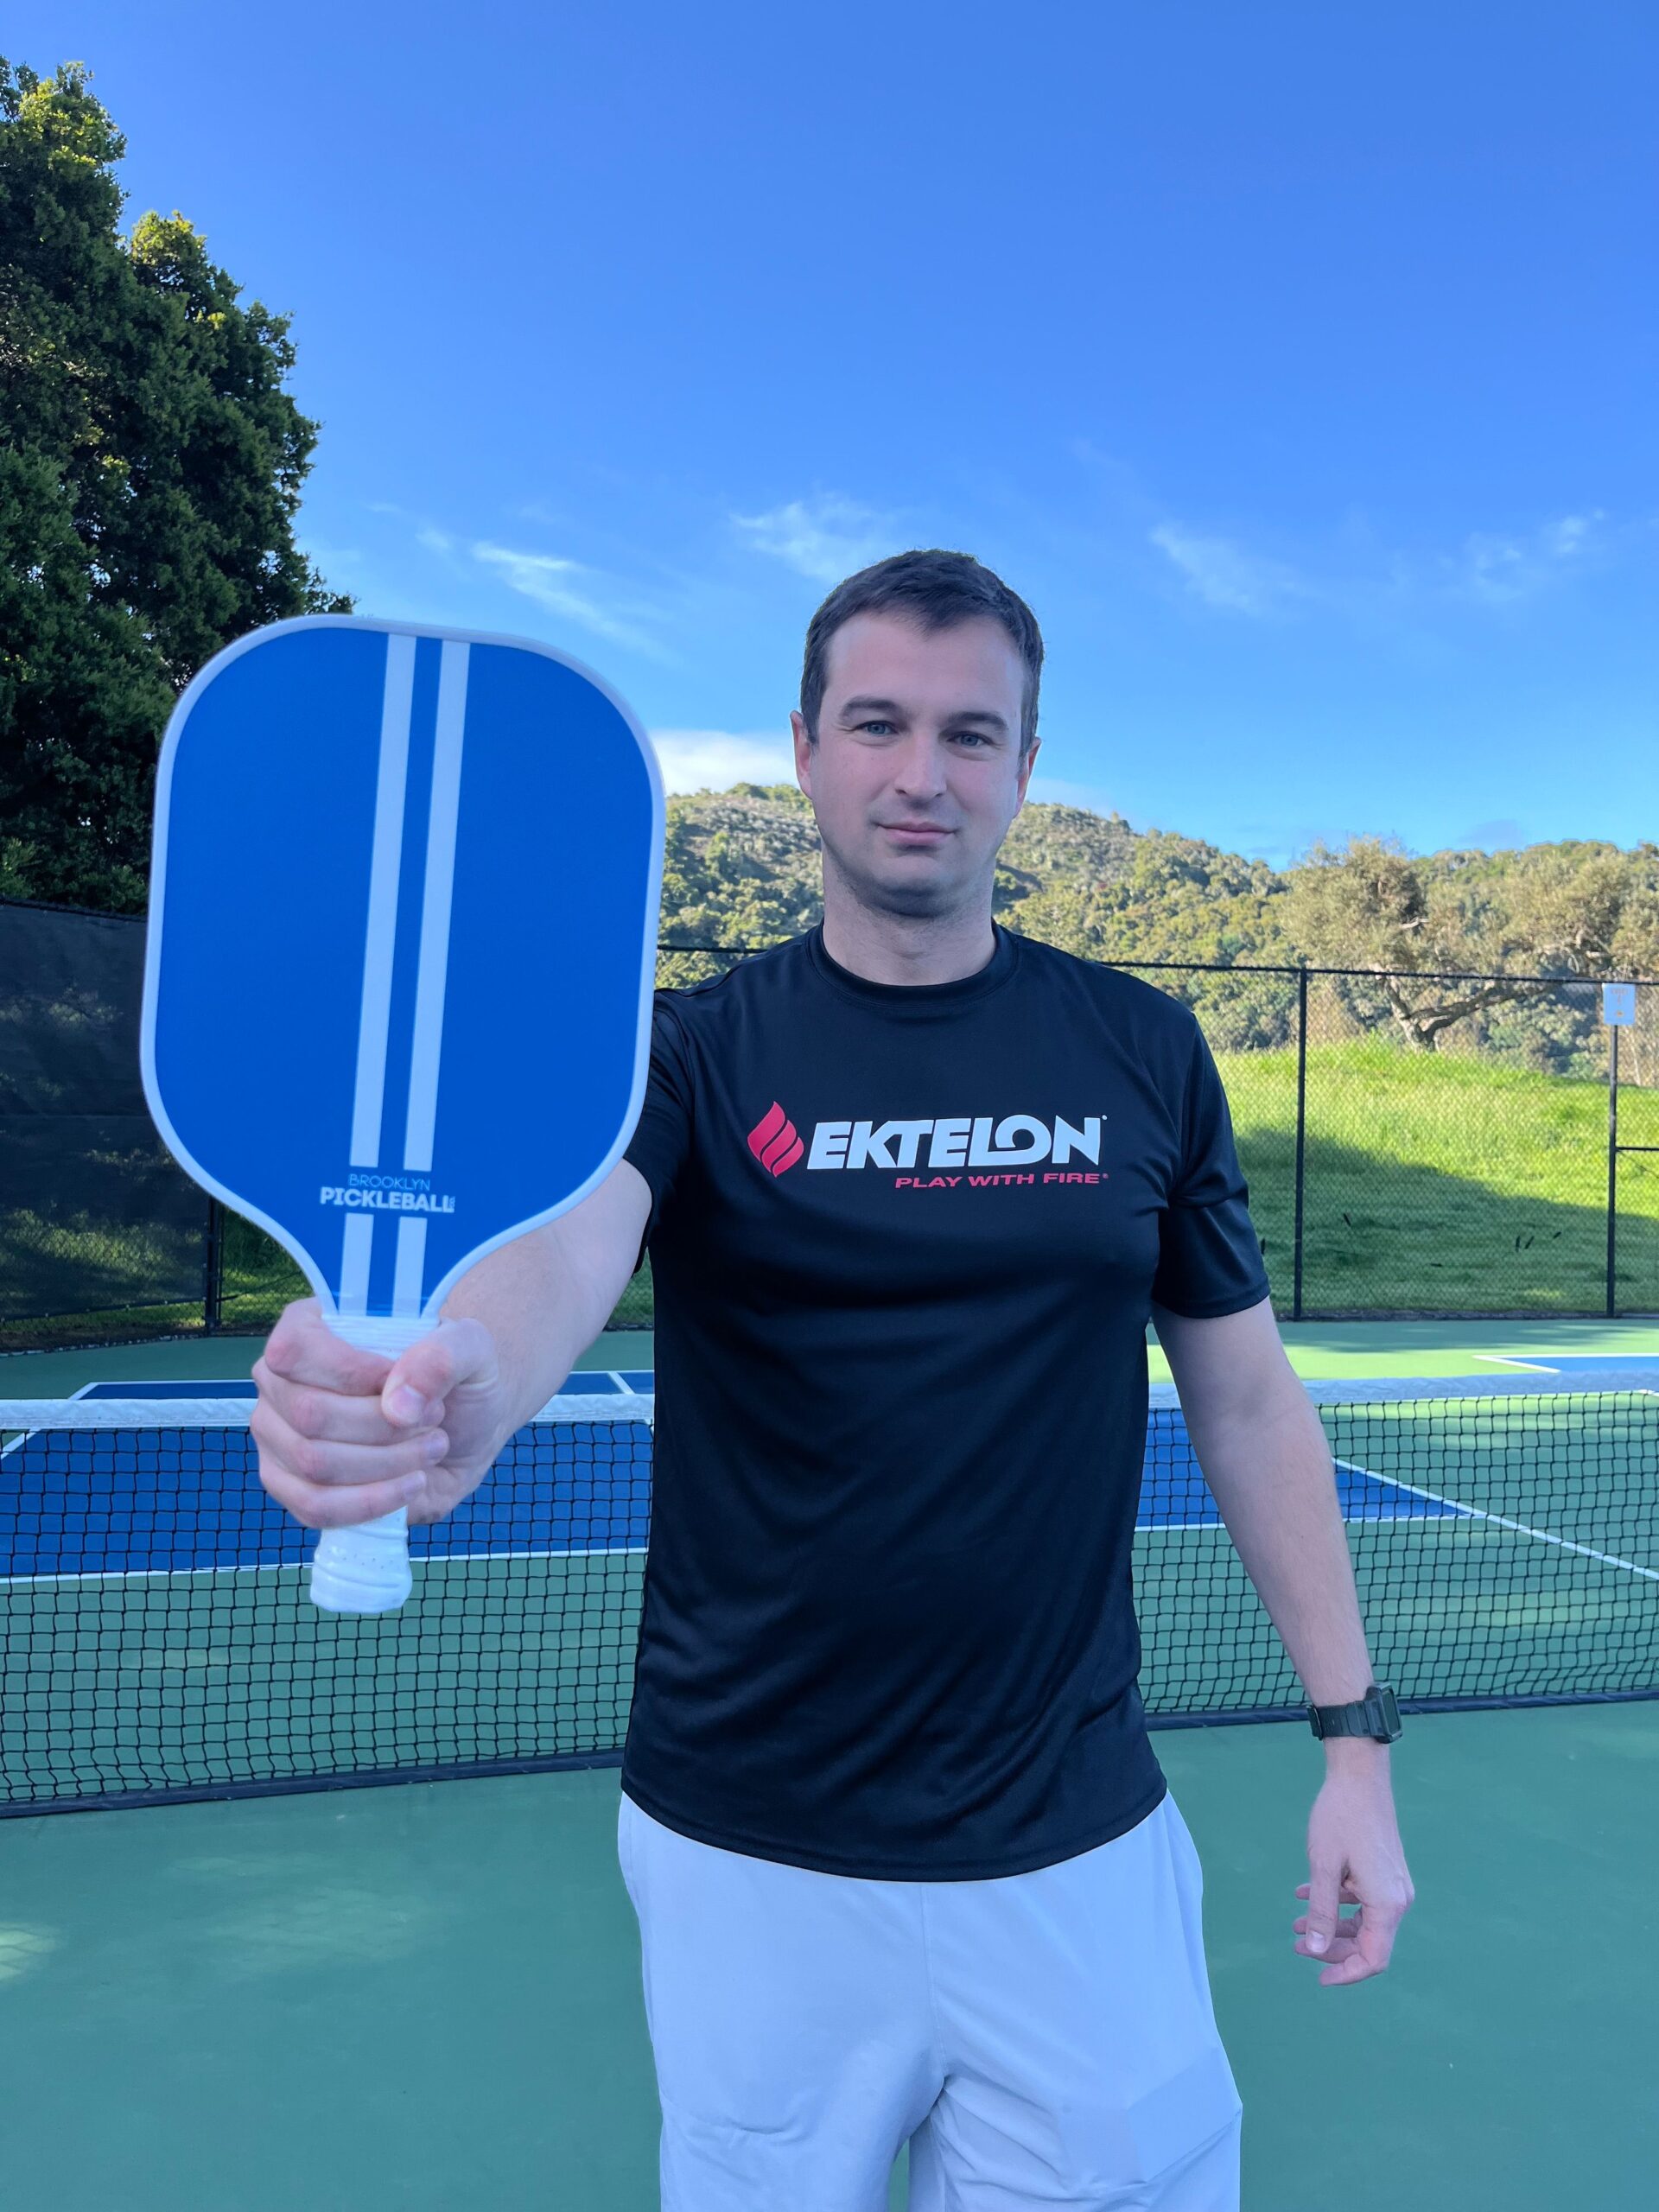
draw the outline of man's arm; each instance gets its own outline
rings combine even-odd
[[[1373,1678],[1328,1445],[1314,1408],[1284,1355],[1269,1305],[1266,1300],[1243,1312],[1213,1319],[1194,1319],[1154,1307],[1154,1322],[1175,1380],[1195,1453],[1234,1544],[1314,1704],[1338,1704],[1362,1698]],[[1308,1911],[1296,1923],[1299,1952],[1327,1961],[1323,1983],[1357,1981],[1386,1967],[1395,1929],[1413,1896],[1394,1813],[1388,1746],[1363,1738],[1332,1738],[1325,1742],[1326,1778],[1310,1821]],[[1339,1921],[1343,1903],[1360,1904],[1357,1921]]]
[[[602,1329],[634,1268],[651,1203],[645,1180],[625,1160],[588,1199],[554,1222],[496,1249],[466,1274],[446,1301],[440,1325],[394,1361],[354,1348],[327,1328],[315,1299],[286,1308],[252,1372],[260,1394],[251,1421],[264,1487],[308,1528],[352,1526],[404,1505],[412,1522],[439,1519],[479,1484],[510,1436],[556,1391],[581,1353]]]
[[[583,1203],[542,1228],[498,1249],[461,1278],[443,1305],[443,1320],[478,1319],[488,1329],[496,1346],[503,1401],[501,1445],[551,1396],[609,1319],[636,1267],[651,1205],[650,1190],[637,1169],[623,1160]]]

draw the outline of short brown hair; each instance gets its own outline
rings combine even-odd
[[[854,616],[866,613],[893,613],[931,632],[987,616],[1001,624],[1019,652],[1027,673],[1021,716],[1020,751],[1028,752],[1036,739],[1039,690],[1044,651],[1039,628],[1027,605],[990,569],[966,553],[937,549],[901,552],[868,567],[839,583],[816,611],[807,631],[799,708],[810,735],[815,741],[825,686],[828,645],[836,632]]]

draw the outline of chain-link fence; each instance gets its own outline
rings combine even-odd
[[[202,1325],[207,1199],[175,1166],[151,1124],[141,1087],[138,1038],[144,946],[143,925],[123,918],[0,899],[0,1345],[43,1341],[64,1344]]]
[[[0,1351],[124,1342],[192,1333],[262,1334],[308,1286],[295,1262],[260,1230],[203,1195],[174,1163],[154,1129],[141,1091],[138,1040],[145,937],[142,921],[0,899]],[[724,974],[748,948],[662,948],[657,980],[663,988],[684,988]],[[649,1266],[631,1281],[613,1319],[617,1328],[649,1328],[653,1313]]]
[[[1659,1155],[1638,1148],[1659,1140],[1659,985],[1638,986],[1615,1091],[1601,982],[1573,978],[1165,964],[1132,970],[1191,1005],[1219,1060],[1277,1309],[1289,1318],[1584,1314],[1659,1312]]]
[[[1308,980],[1300,1306],[1338,1315],[1384,1308],[1502,1313],[1591,1312],[1605,1307],[1607,1062],[1599,986],[1569,980],[1533,985],[1524,995],[1470,1013],[1419,1042],[1386,997],[1384,979],[1322,975]],[[1440,988],[1456,1004],[1456,981]]]
[[[1634,1025],[1622,1030],[1616,1085],[1599,982],[1160,963],[1128,969],[1192,1007],[1222,1066],[1277,1311],[1287,1318],[1649,1313],[1659,1311],[1659,983],[1637,988]],[[138,1085],[137,1042],[143,955],[142,924],[0,900],[0,1350],[198,1332],[262,1332],[304,1285],[294,1264],[258,1230],[206,1201],[168,1159],[150,1128]],[[658,984],[682,989],[716,978],[758,948],[666,944],[659,950]],[[613,1325],[648,1328],[653,1313],[648,1267],[625,1292]]]

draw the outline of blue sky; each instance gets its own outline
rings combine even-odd
[[[129,137],[130,211],[180,207],[249,292],[293,315],[300,402],[324,424],[302,533],[327,575],[371,611],[535,634],[577,654],[617,685],[657,736],[674,785],[782,776],[805,620],[847,569],[911,543],[963,546],[998,568],[1036,609],[1049,647],[1038,790],[1285,862],[1318,836],[1390,831],[1417,849],[1570,836],[1659,838],[1659,476],[1652,119],[1659,82],[1659,15],[1647,0],[1395,0],[1387,10],[1331,7],[1329,0],[992,6],[972,0],[791,10],[773,0],[538,6],[95,4],[11,0],[3,49],[39,68],[80,57]]]

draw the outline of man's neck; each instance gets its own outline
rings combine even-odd
[[[823,944],[830,958],[854,975],[882,984],[931,985],[958,981],[982,970],[995,955],[995,939],[988,896],[959,912],[939,916],[904,916],[873,910],[857,901],[844,887],[834,886],[826,869]]]

